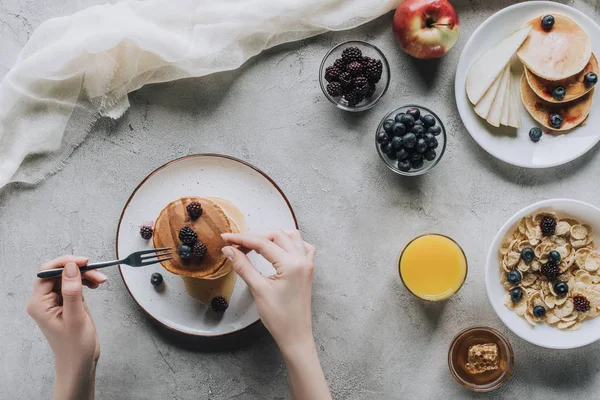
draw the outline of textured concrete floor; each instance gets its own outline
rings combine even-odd
[[[597,177],[600,156],[597,148],[573,163],[553,170],[531,171],[507,166],[489,157],[469,136],[458,117],[453,94],[454,69],[469,35],[488,15],[513,2],[456,0],[463,30],[458,45],[438,62],[417,63],[400,52],[390,33],[391,13],[355,31],[334,33],[274,49],[250,61],[238,71],[147,87],[131,95],[132,108],[118,123],[100,123],[63,170],[36,188],[11,187],[0,193],[0,399],[48,399],[54,383],[51,350],[24,310],[38,263],[67,252],[87,256],[94,260],[110,259],[115,253],[115,230],[122,207],[133,189],[151,170],[176,157],[201,152],[223,153],[242,158],[262,168],[278,182],[293,204],[306,238],[320,248],[314,287],[314,331],[321,359],[332,392],[337,399],[596,398],[600,392],[600,343],[577,350],[559,352],[537,348],[512,335],[495,315],[487,299],[483,281],[484,258],[495,231],[513,212],[535,201],[555,197],[572,197],[597,204],[600,193]],[[107,286],[86,295],[96,322],[102,347],[97,384],[97,399],[281,399],[289,397],[285,370],[276,346],[262,328],[246,332],[227,342],[192,342],[165,334],[152,325],[130,297],[116,270],[111,270]],[[444,120],[450,135],[448,151],[436,171],[418,179],[401,179],[381,164],[373,144],[374,127],[385,112],[408,102],[422,104],[435,110]],[[393,77],[389,92],[376,108],[358,115],[341,112],[330,105],[320,91],[316,78],[322,56],[332,45],[347,39],[365,39],[379,46],[390,59]],[[471,266],[465,287],[455,298],[438,307],[428,307],[414,300],[401,285],[394,264],[399,250],[411,237],[426,231],[437,231],[454,237],[465,249]],[[490,396],[476,396],[462,389],[449,374],[446,361],[449,342],[461,329],[482,324],[504,331],[514,347],[516,362],[511,381]],[[46,18],[69,13],[90,2],[0,0],[0,77],[5,73],[32,31]],[[595,0],[568,2],[598,20],[600,10]]]

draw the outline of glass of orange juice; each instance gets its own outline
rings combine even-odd
[[[417,237],[407,244],[401,253],[399,259],[399,271],[402,282],[411,293],[424,300],[435,301],[447,299],[458,291],[462,286],[466,278],[468,266],[466,257],[461,247],[453,240],[446,236],[438,234],[426,234]]]

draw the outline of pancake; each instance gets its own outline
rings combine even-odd
[[[594,86],[589,86],[584,83],[584,76],[590,72],[594,72],[600,75],[598,62],[593,52],[590,60],[586,66],[582,71],[575,75],[565,79],[557,81],[551,81],[538,77],[525,67],[525,72],[527,80],[531,88],[538,96],[547,101],[553,103],[564,103],[572,101],[581,97],[593,89]],[[564,87],[566,91],[565,97],[560,101],[552,98],[553,89],[560,86]]]
[[[547,80],[554,81],[568,78],[581,72],[586,66],[590,60],[592,52],[590,39],[586,32],[571,18],[558,14],[552,14],[556,22],[550,31],[545,31],[541,24],[541,16],[527,22],[524,26],[530,25],[534,26],[528,37],[517,52],[518,57],[527,68],[536,75]]]
[[[155,248],[170,247],[176,250],[182,245],[177,235],[183,226],[189,226],[197,233],[198,237],[207,247],[207,254],[201,259],[188,262],[180,258],[176,251],[172,260],[161,263],[163,267],[172,273],[183,276],[198,278],[210,276],[216,273],[223,267],[227,260],[221,250],[226,244],[220,234],[233,232],[231,222],[221,207],[212,201],[205,198],[187,197],[172,202],[162,210],[156,221],[154,230],[153,241]],[[195,220],[191,220],[186,209],[187,205],[195,200],[202,205],[203,212],[201,217]]]
[[[551,103],[544,100],[537,96],[530,87],[524,73],[521,79],[521,95],[523,104],[529,113],[535,120],[548,129],[554,131],[567,131],[576,127],[586,120],[592,105],[593,90],[578,99],[568,103]],[[563,118],[563,125],[559,128],[553,128],[548,121],[552,113],[559,113]]]

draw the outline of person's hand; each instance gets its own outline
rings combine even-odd
[[[313,343],[311,315],[311,302],[312,280],[314,267],[315,247],[303,241],[300,231],[285,232],[277,230],[264,235],[224,234],[223,237],[227,243],[256,251],[273,264],[277,274],[267,277],[263,276],[254,266],[245,254],[235,247],[228,246],[223,249],[224,254],[233,261],[233,268],[247,284],[253,295],[261,319],[281,349],[300,344]]]
[[[93,398],[93,389],[95,378],[95,367],[100,354],[100,349],[95,326],[83,297],[82,290],[83,284],[93,289],[106,281],[106,276],[98,271],[88,271],[81,275],[79,267],[87,264],[87,258],[67,255],[41,265],[39,271],[64,267],[62,277],[49,279],[36,278],[32,296],[27,307],[28,313],[38,325],[46,338],[55,355],[57,380],[55,394],[55,398],[66,399],[76,399]]]

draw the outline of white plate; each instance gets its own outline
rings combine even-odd
[[[234,203],[242,212],[247,220],[249,232],[263,232],[271,228],[292,229],[297,227],[293,211],[285,196],[278,187],[267,175],[245,162],[225,156],[208,154],[190,156],[175,160],[154,171],[137,187],[124,207],[117,233],[117,253],[119,258],[126,256],[131,252],[152,247],[152,242],[143,240],[139,234],[139,226],[156,219],[162,209],[173,200],[188,196],[208,196],[221,197]],[[159,264],[143,268],[120,267],[121,274],[128,289],[134,299],[144,311],[159,323],[173,330],[194,336],[219,336],[238,331],[258,321],[259,316],[249,289],[242,280],[238,279],[227,311],[219,318],[205,306],[190,297],[184,289],[183,281],[180,277],[170,273]],[[272,265],[255,253],[250,253],[249,258],[264,275],[274,274]],[[165,281],[164,292],[156,291],[150,283],[150,278],[153,272],[161,272]]]
[[[586,125],[578,127],[567,134],[555,136],[545,134],[540,142],[534,144],[529,138],[528,133],[531,127],[539,126],[522,105],[519,105],[522,127],[517,130],[510,128],[495,128],[477,115],[467,97],[465,87],[467,74],[471,65],[479,55],[521,27],[525,22],[546,13],[560,13],[570,17],[580,24],[591,38],[593,53],[600,55],[600,27],[588,17],[575,9],[558,3],[543,1],[530,1],[510,6],[496,13],[486,20],[473,34],[462,52],[457,68],[455,80],[455,93],[457,106],[462,120],[467,130],[477,143],[490,154],[507,163],[526,168],[546,168],[564,164],[579,157],[591,149],[600,139],[600,133],[596,128],[600,123],[600,94],[596,93],[594,102]],[[515,90],[517,90],[523,68],[516,56],[513,65],[513,82]]]
[[[570,216],[592,226],[596,247],[600,241],[600,209],[594,206],[580,201],[567,199],[554,199],[536,203],[519,211],[509,219],[499,231],[495,237],[488,252],[485,273],[485,281],[487,293],[492,306],[499,317],[509,329],[526,341],[542,347],[557,349],[566,349],[575,348],[587,345],[600,339],[600,316],[584,320],[580,329],[575,331],[564,331],[546,324],[539,323],[534,328],[523,318],[504,306],[504,296],[505,290],[500,281],[500,260],[499,251],[502,240],[507,233],[513,231],[522,217],[540,211],[555,211],[561,216]]]

